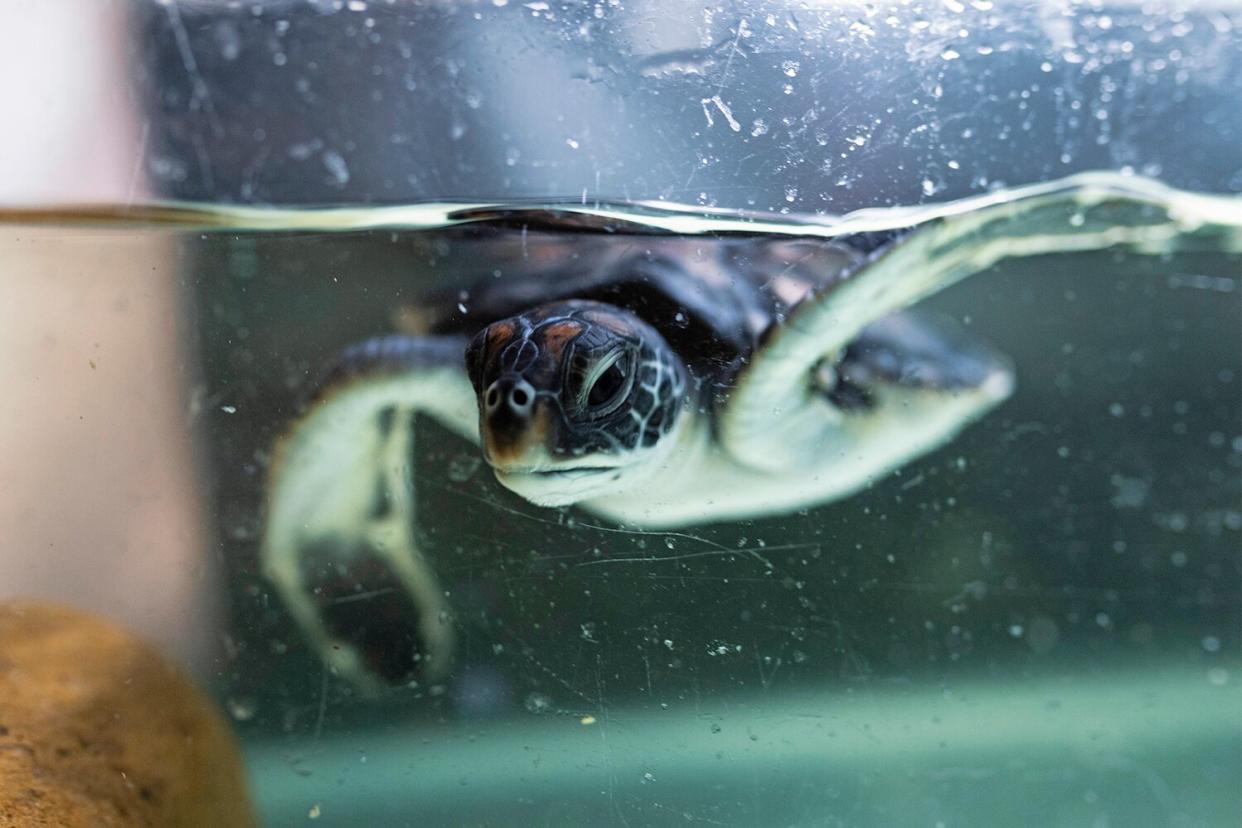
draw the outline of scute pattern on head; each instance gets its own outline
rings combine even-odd
[[[617,313],[609,306],[600,306],[592,308],[589,307],[578,312],[579,317],[593,324],[601,326],[621,336],[628,336],[632,337],[640,335],[633,323],[637,319],[628,314],[622,315]],[[605,307],[610,309],[606,311],[601,309]]]
[[[686,385],[685,376],[671,361],[665,351],[644,347],[641,352],[637,380],[638,393],[628,413],[637,426],[630,449],[651,447],[670,430],[674,421],[673,412],[666,403],[671,399],[679,400],[685,397]]]
[[[676,424],[687,394],[689,376],[683,364],[656,330],[627,310],[597,302],[573,300],[547,304],[488,326],[473,339],[467,357],[471,378],[480,397],[480,430],[489,463],[498,468],[546,470],[587,457],[609,466],[637,459],[637,452],[654,447]],[[535,404],[518,422],[505,407],[488,407],[484,399],[492,388],[505,387],[521,382],[533,389]]]
[[[562,353],[568,344],[585,330],[585,325],[573,319],[566,319],[552,322],[545,325],[542,332],[545,347],[552,353]]]

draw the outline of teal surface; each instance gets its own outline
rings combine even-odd
[[[249,757],[262,810],[272,825],[304,824],[315,812],[315,825],[897,825],[1234,826],[1242,815],[1242,695],[1237,668],[1205,671],[1123,672],[1039,680],[991,680],[940,687],[861,684],[813,693],[684,704],[679,707],[603,706],[588,716],[538,714],[497,722],[398,726],[291,744],[252,743]]]

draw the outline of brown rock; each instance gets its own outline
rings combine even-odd
[[[243,771],[233,736],[212,703],[147,645],[111,623],[69,608],[33,602],[0,603],[0,828],[127,826],[226,826],[254,826]]]

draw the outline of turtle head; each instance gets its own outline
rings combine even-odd
[[[633,488],[660,471],[667,461],[678,430],[689,415],[687,401],[688,375],[682,362],[656,330],[629,312],[615,306],[587,301],[567,301],[548,304],[490,325],[475,337],[466,351],[467,370],[476,393],[480,415],[480,434],[485,458],[502,484],[538,505],[564,505]]]

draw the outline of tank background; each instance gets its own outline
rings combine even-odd
[[[194,242],[190,262],[204,361],[203,409],[223,556],[236,568],[236,661],[230,666],[229,698],[254,719],[241,725],[252,734],[283,730],[294,736],[426,716],[450,718],[538,712],[588,713],[599,703],[684,706],[709,695],[746,695],[807,686],[939,681],[1063,670],[1105,670],[1138,663],[1225,664],[1238,652],[1242,594],[1238,549],[1239,456],[1232,431],[1242,412],[1234,366],[1242,341],[1242,309],[1217,292],[1170,287],[1162,263],[1112,255],[1034,260],[967,283],[934,301],[1016,358],[1020,380],[1016,397],[949,446],[854,498],[800,515],[640,536],[596,529],[588,515],[535,508],[496,485],[475,448],[424,422],[414,468],[427,548],[456,605],[462,632],[461,660],[444,694],[397,690],[381,704],[342,704],[350,688],[330,680],[330,705],[321,711],[326,677],[255,568],[262,482],[268,450],[316,371],[344,344],[391,329],[394,314],[422,294],[504,266],[494,240],[377,234],[210,237]],[[1177,272],[1230,273],[1238,258],[1185,256],[1176,261]],[[623,563],[616,559],[657,555],[667,562]],[[746,552],[710,555],[709,543]],[[1207,635],[1220,641],[1218,654],[1203,651]]]
[[[1016,398],[949,447],[856,498],[799,516],[691,531],[723,546],[810,544],[805,550],[763,552],[774,572],[746,553],[657,564],[595,564],[596,559],[700,552],[701,542],[566,527],[499,489],[470,447],[430,428],[415,464],[421,492],[427,542],[461,612],[463,656],[450,688],[439,695],[399,690],[380,704],[358,703],[324,673],[254,568],[265,455],[310,373],[344,343],[391,328],[393,308],[429,285],[458,285],[481,270],[477,255],[452,250],[426,265],[421,243],[380,233],[359,237],[211,237],[190,242],[186,258],[205,369],[199,392],[221,554],[235,569],[234,652],[224,694],[245,738],[287,744],[293,774],[326,737],[383,731],[409,740],[434,719],[454,724],[467,739],[475,723],[509,717],[594,715],[623,703],[689,717],[702,700],[736,697],[759,705],[765,694],[826,685],[853,692],[1065,673],[1091,680],[1126,666],[1234,667],[1240,645],[1238,382],[1239,310],[1234,294],[1169,287],[1165,264],[1104,256],[1030,262],[960,287],[938,301],[1016,358],[1021,376]],[[262,6],[136,3],[135,90],[151,114],[143,165],[166,197],[264,203],[382,203],[459,198],[661,198],[719,206],[830,212],[951,198],[1096,168],[1129,168],[1190,190],[1242,191],[1242,23],[1236,10],[1149,5],[937,3],[900,8],[894,25],[882,6],[806,8],[741,0],[705,12],[698,3],[377,5],[313,0]],[[823,784],[774,765],[746,789],[709,791],[714,817],[768,824],[825,814],[885,824],[875,802],[971,802],[994,814],[1019,802],[1042,814],[1108,811],[1121,824],[1154,824],[1165,812],[1163,780],[1191,818],[1222,812],[1204,797],[1237,779],[1237,734],[1204,753],[1145,755],[1147,770],[1026,767],[1016,778],[1042,780],[1020,790],[967,776],[879,777],[862,770]],[[612,798],[507,804],[522,820],[575,825],[614,817]],[[1177,273],[1237,274],[1238,260],[1177,259]],[[623,802],[637,823],[665,818],[641,792]],[[1069,803],[1098,776],[1101,805]],[[462,821],[463,800],[442,821]]]
[[[816,4],[749,0],[637,0],[591,3],[368,3],[335,1],[168,5],[152,1],[137,4],[136,90],[151,116],[146,172],[171,197],[197,200],[287,203],[539,198],[653,198],[737,208],[835,211],[954,198],[1092,169],[1131,169],[1188,190],[1242,191],[1242,11],[1224,4],[1069,2],[1011,3]]]

